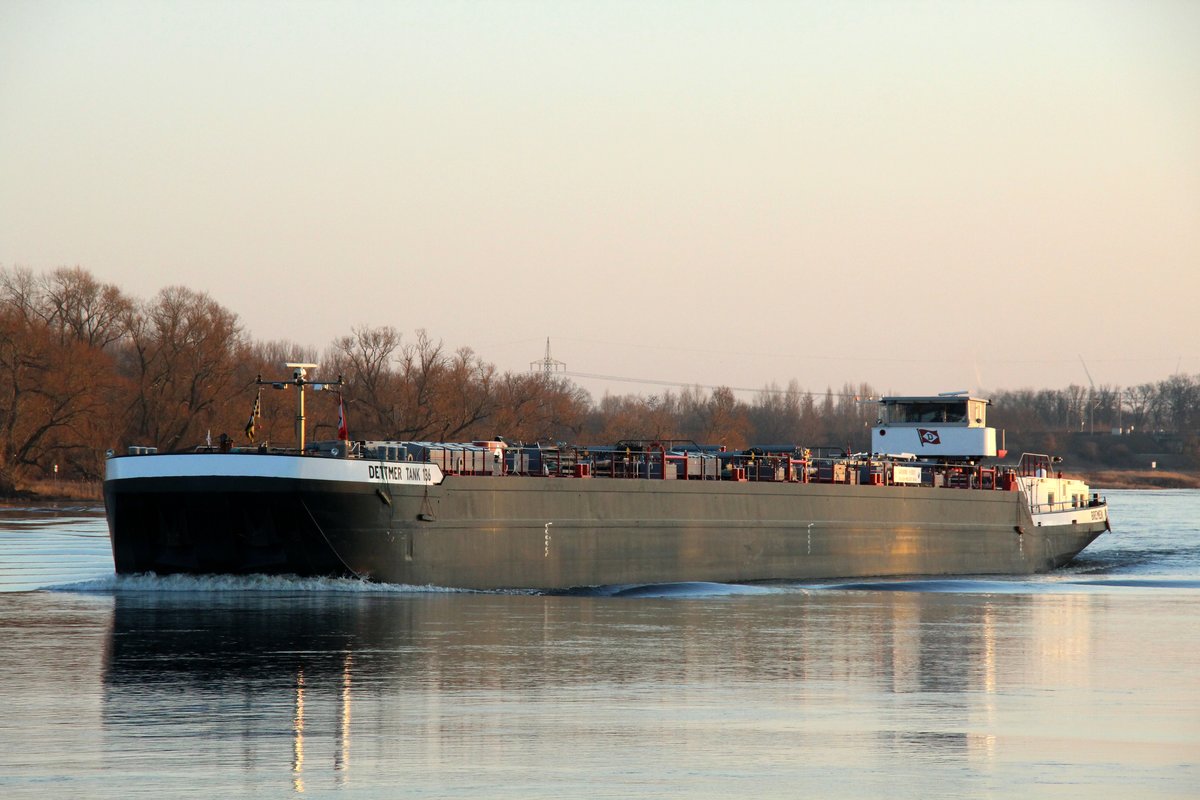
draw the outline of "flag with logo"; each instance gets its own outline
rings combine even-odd
[[[338,416],[337,437],[341,440],[348,440],[349,438],[345,415],[344,399],[339,391],[339,403]]]
[[[245,433],[250,442],[254,443],[256,435],[256,419],[260,417],[261,388],[255,400],[248,422],[245,427]]]

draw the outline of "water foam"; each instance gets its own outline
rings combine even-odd
[[[1200,589],[1200,580],[1194,579],[1164,577],[1160,578],[1119,578],[1064,582],[1074,585],[1089,587],[1114,587],[1164,589],[1172,590],[1187,589]]]
[[[724,583],[696,581],[653,584],[626,584],[579,588],[568,593],[574,596],[632,598],[698,598],[793,593],[805,590],[799,587],[778,585]]]
[[[132,575],[110,575],[102,578],[43,587],[48,591],[91,593],[115,593],[134,592],[157,593],[194,593],[237,592],[286,593],[304,592],[378,594],[417,593],[473,593],[473,590],[444,587],[380,583],[350,578],[279,576],[259,574],[247,575],[157,575],[152,572]]]
[[[842,583],[812,585],[813,589],[841,591],[867,591],[978,594],[1010,594],[1027,593],[1030,589],[1030,584],[1022,581],[1012,581],[977,579],[898,579],[894,580],[862,581]]]

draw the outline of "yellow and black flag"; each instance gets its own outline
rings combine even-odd
[[[261,394],[260,388],[253,406],[249,419],[245,428],[245,433],[250,442],[254,443],[256,432],[256,420],[261,414],[260,410]]]

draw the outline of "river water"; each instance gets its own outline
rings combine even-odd
[[[0,512],[0,797],[285,797],[289,796],[553,798],[912,797],[1195,798],[1200,792],[1200,491],[1109,492],[1114,528],[1064,570],[1035,578],[930,580],[758,586],[687,584],[570,595],[446,592],[332,581],[237,578],[115,578],[102,514],[96,509],[10,509]]]

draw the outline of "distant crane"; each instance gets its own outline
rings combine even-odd
[[[552,358],[549,338],[547,336],[545,354],[544,358],[538,361],[530,362],[530,368],[531,372],[536,372],[540,368],[544,376],[551,377],[557,372],[565,371],[566,367],[565,363]]]
[[[1094,434],[1094,405],[1095,385],[1089,370],[1081,354],[1079,354],[1079,358],[1088,378],[1090,386],[1088,398],[1089,434]]]

